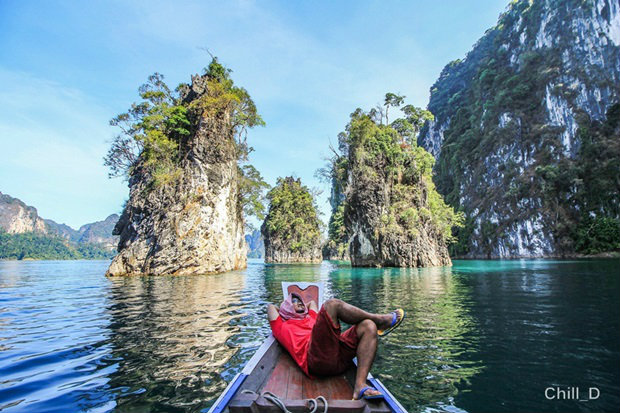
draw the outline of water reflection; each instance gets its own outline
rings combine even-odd
[[[405,324],[381,342],[373,373],[382,379],[386,385],[394,390],[407,408],[415,411],[430,406],[437,409],[456,410],[451,404],[458,391],[457,384],[466,383],[482,369],[481,362],[474,360],[478,344],[475,321],[468,312],[471,302],[471,289],[454,276],[450,268],[406,269],[356,269],[337,267],[330,272],[330,281],[335,295],[345,300],[375,312],[385,312],[398,307],[404,308],[409,316]],[[472,355],[468,361],[463,358],[466,354]]]
[[[360,269],[332,261],[317,265],[267,265],[252,259],[246,270],[210,276],[104,278],[108,262],[0,262],[0,408],[4,411],[177,411],[198,412],[209,407],[270,332],[264,304],[281,300],[281,281],[324,281],[327,297],[337,297],[376,313],[402,307],[408,312],[408,321],[381,342],[373,371],[412,413],[418,411],[595,411],[615,411],[620,403],[620,306],[620,280],[617,261],[458,261],[453,268],[411,269]],[[567,401],[551,403],[543,397],[546,386],[579,386],[584,389],[594,385],[600,389],[600,399],[582,404]]]
[[[458,266],[462,279],[470,285],[475,299],[470,309],[472,315],[478,322],[478,335],[483,343],[476,357],[483,361],[485,372],[473,379],[470,388],[476,392],[461,392],[456,401],[457,405],[473,411],[496,411],[499,405],[505,411],[614,411],[620,403],[620,372],[617,368],[620,363],[620,308],[617,304],[620,299],[620,280],[617,276],[617,261],[563,261],[542,260],[538,261],[468,262]],[[586,402],[567,400],[548,401],[543,393],[547,386],[577,386],[584,389],[595,385],[601,392],[601,398]]]
[[[200,408],[203,401],[222,391],[226,384],[219,374],[223,366],[237,350],[226,343],[238,330],[235,321],[242,316],[243,304],[240,293],[245,287],[245,275],[239,271],[226,274],[211,276],[181,277],[136,277],[111,279],[113,286],[110,291],[108,310],[112,321],[109,327],[111,331],[112,358],[118,361],[118,368],[110,376],[109,386],[118,392],[117,409],[121,411],[134,411],[148,406],[148,411]]]

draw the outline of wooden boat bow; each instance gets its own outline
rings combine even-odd
[[[323,396],[328,402],[328,411],[334,413],[408,413],[405,409],[380,381],[369,374],[367,382],[381,392],[386,399],[378,401],[351,400],[355,375],[355,367],[343,374],[324,378],[310,378],[304,374],[288,354],[270,334],[244,367],[233,379],[209,410],[208,413],[283,413],[282,409],[273,402],[263,396],[263,392],[270,392],[276,395],[290,413],[309,413],[314,406],[308,400]],[[325,297],[322,283],[282,282],[282,290],[285,297],[291,292],[299,293],[305,301],[315,300],[321,306]],[[320,401],[315,413],[323,413],[323,406]]]

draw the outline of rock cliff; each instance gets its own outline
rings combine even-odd
[[[595,250],[584,234],[592,240],[597,239],[596,227],[603,238],[618,225],[619,203],[617,173],[620,157],[618,145],[618,104],[620,89],[620,8],[617,0],[568,1],[550,0],[533,2],[522,0],[511,3],[500,17],[497,25],[486,32],[464,59],[448,63],[432,88],[428,108],[436,118],[426,125],[418,142],[437,158],[435,170],[438,189],[452,206],[467,213],[466,225],[458,234],[460,240],[454,252],[463,256],[493,258],[554,256]],[[613,240],[607,244],[613,248]]]
[[[212,63],[206,75],[192,77],[192,84],[182,87],[176,107],[182,115],[187,110],[189,133],[175,137],[172,147],[178,149],[176,165],[160,184],[154,176],[158,169],[149,168],[146,149],[142,153],[129,179],[130,196],[114,231],[119,235],[118,254],[109,267],[107,275],[150,274],[154,275],[171,274],[175,275],[217,273],[247,267],[242,199],[240,195],[238,158],[240,149],[235,137],[240,118],[239,103],[247,94],[244,90],[233,86],[227,71],[216,63]]]
[[[36,208],[27,205],[20,200],[0,192],[0,228],[10,234],[14,234],[30,232],[34,232],[44,234],[48,234],[48,227],[43,219],[39,217]]]
[[[351,115],[351,120],[344,133],[339,135],[339,154],[332,161],[332,176],[344,195],[330,222],[330,236],[336,241],[340,239],[341,226],[345,231],[352,266],[368,266],[417,267],[452,265],[446,245],[452,240],[451,231],[453,225],[458,225],[460,218],[450,207],[446,206],[434,187],[431,174],[433,162],[432,156],[423,149],[407,141],[396,130],[359,109]]]
[[[266,195],[270,203],[269,210],[261,229],[265,247],[265,263],[318,263],[322,262],[320,231],[320,224],[316,206],[312,195],[307,187],[302,185],[300,180],[292,177],[278,179],[277,185]]]

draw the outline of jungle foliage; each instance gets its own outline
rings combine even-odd
[[[14,259],[18,260],[29,259],[60,260],[89,259],[108,259],[113,257],[115,253],[104,248],[100,245],[96,244],[80,244],[74,245],[59,236],[38,234],[33,232],[16,234],[9,234],[0,229],[0,259]]]
[[[268,192],[269,210],[261,229],[264,238],[274,245],[283,246],[292,252],[310,251],[319,245],[321,236],[319,215],[317,206],[309,188],[301,184],[301,180],[291,177],[278,178],[276,185]]]
[[[386,179],[385,185],[389,188],[389,211],[381,217],[381,231],[407,235],[416,235],[421,226],[432,227],[440,239],[448,243],[454,242],[451,229],[462,225],[463,217],[461,213],[455,213],[453,209],[445,203],[436,189],[432,179],[434,159],[427,151],[417,145],[417,136],[424,121],[432,118],[430,112],[407,104],[401,110],[405,117],[396,119],[388,125],[388,116],[377,116],[378,110],[368,112],[358,109],[351,114],[350,122],[338,138],[338,150],[319,174],[332,180],[332,214],[328,226],[329,242],[334,248],[342,248],[346,243],[346,212],[349,205],[346,195],[348,178],[351,173],[360,173],[369,179]],[[404,96],[388,93],[385,100],[386,115],[391,107],[398,107],[404,103]]]

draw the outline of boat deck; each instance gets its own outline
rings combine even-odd
[[[269,391],[277,395],[281,398],[290,400],[315,398],[319,396],[323,396],[328,400],[349,400],[352,398],[353,390],[346,378],[344,374],[327,378],[319,378],[311,379],[304,374],[297,366],[288,353],[282,352],[279,356],[272,374],[261,391]]]
[[[323,378],[310,378],[304,374],[286,351],[277,342],[271,334],[244,367],[228,385],[226,389],[211,407],[208,413],[282,413],[282,409],[273,402],[265,392],[269,392],[276,396],[290,413],[308,413],[313,406],[312,399],[319,404],[315,410],[322,413],[326,407],[316,400],[320,395],[327,400],[330,413],[408,413],[383,385],[380,381],[369,375],[366,382],[384,393],[385,400],[352,400],[353,392],[352,384],[355,382],[356,366],[341,375]],[[321,283],[282,282],[283,297],[294,291],[307,301],[313,300],[320,304],[324,301]]]
[[[382,401],[372,403],[362,400],[352,400],[352,385],[355,372],[354,368],[342,375],[323,378],[308,378],[295,363],[287,352],[273,340],[255,366],[251,366],[252,373],[243,382],[225,410],[214,410],[215,413],[281,413],[281,409],[260,395],[267,391],[273,393],[283,402],[292,413],[307,413],[311,406],[307,399],[315,399],[319,396],[325,397],[329,405],[329,411],[333,413],[391,413],[390,408]],[[317,411],[322,412],[323,407],[321,403]],[[244,393],[249,389],[253,393]]]

